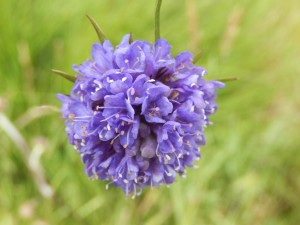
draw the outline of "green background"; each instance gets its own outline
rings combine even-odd
[[[111,187],[106,191],[104,181],[90,181],[84,174],[80,157],[67,142],[63,121],[53,107],[36,107],[43,105],[61,106],[54,94],[70,92],[72,84],[49,72],[52,67],[72,74],[72,64],[79,64],[90,57],[91,45],[97,41],[97,36],[85,16],[87,14],[94,17],[113,44],[117,44],[125,33],[133,32],[134,38],[154,42],[154,0],[99,0],[95,1],[61,0],[0,0],[0,7],[0,174],[0,225],[21,224],[46,225],[55,224],[144,224],[148,225],[173,224],[177,225],[212,224],[300,224],[300,140],[299,136],[300,126],[299,68],[300,42],[300,4],[298,0],[188,0],[184,1],[164,0],[161,13],[161,35],[171,43],[173,55],[185,50],[195,53],[202,51],[202,57],[198,64],[209,70],[208,80],[234,76],[240,80],[227,83],[226,89],[219,91],[219,110],[211,119],[215,124],[206,129],[207,145],[201,149],[203,157],[197,164],[199,169],[189,168],[185,179],[179,177],[171,187],[147,188],[140,197],[127,199],[119,188]],[[43,188],[43,179],[50,185]],[[54,193],[46,191],[49,186]]]

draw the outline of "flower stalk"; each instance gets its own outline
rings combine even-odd
[[[236,77],[229,77],[227,78],[226,78],[216,79],[221,82],[228,82],[238,80]]]
[[[162,0],[157,0],[155,14],[155,40],[159,39],[160,37],[160,7],[161,9]]]
[[[101,44],[103,44],[103,42],[104,42],[106,38],[103,31],[102,30],[95,20],[93,19],[94,18],[88,15],[86,15],[89,20],[93,26],[96,32],[98,37]]]
[[[52,72],[58,75],[59,75],[64,78],[74,83],[76,81],[76,77],[66,73],[67,72],[59,71],[61,70],[51,69],[51,73]]]

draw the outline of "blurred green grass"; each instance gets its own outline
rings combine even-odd
[[[135,38],[153,42],[154,37],[153,26],[154,0],[106,1],[64,1],[2,0],[0,4],[0,109],[17,127],[31,147],[41,144],[44,151],[41,160],[45,176],[55,193],[54,197],[44,198],[40,195],[33,178],[15,143],[8,138],[4,131],[0,130],[0,142],[2,146],[0,169],[0,224],[144,224],[148,225],[171,224],[277,224],[299,224],[300,220],[300,156],[299,152],[300,110],[299,84],[300,26],[299,0],[234,1],[208,0],[198,1],[194,0],[178,1],[164,0],[161,15],[161,35],[172,44],[174,54],[187,49],[195,53],[202,51],[202,57],[199,63],[210,71],[207,80],[236,75],[240,80],[227,84],[226,89],[219,91],[219,112],[211,118],[215,124],[206,130],[207,145],[201,149],[203,157],[197,164],[199,169],[188,169],[186,179],[179,178],[171,188],[147,189],[136,200],[126,199],[119,189],[112,187],[106,192],[105,182],[89,181],[84,174],[80,159],[75,151],[67,143],[63,122],[56,113],[36,119],[24,127],[18,126],[18,118],[31,108],[40,105],[61,106],[54,94],[69,92],[72,85],[49,72],[52,67],[72,73],[71,64],[78,64],[90,57],[91,46],[98,38],[85,16],[89,14],[96,19],[113,43],[117,44],[125,33],[133,32]]]

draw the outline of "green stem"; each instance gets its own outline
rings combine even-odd
[[[133,35],[131,31],[130,34],[129,43],[132,43],[133,41]]]
[[[51,73],[52,72],[63,77],[64,78],[74,83],[76,81],[76,77],[71,75],[59,70],[53,69],[51,69]]]
[[[217,81],[226,82],[238,80],[237,79],[236,77],[229,77],[227,78],[216,79]]]
[[[102,31],[100,27],[97,23],[93,18],[94,17],[92,17],[88,15],[86,15],[89,20],[93,26],[96,32],[98,37],[101,44],[103,44],[103,42],[104,42],[106,38],[103,31]]]
[[[195,56],[193,60],[193,63],[196,64],[200,59],[202,55],[202,51],[201,51],[199,52],[198,52]]]
[[[155,14],[155,40],[159,39],[160,37],[160,7],[161,9],[162,0],[157,0]]]

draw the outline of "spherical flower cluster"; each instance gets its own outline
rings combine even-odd
[[[92,48],[92,59],[73,67],[77,74],[75,83],[70,95],[58,95],[59,100],[63,103],[62,108],[63,117],[66,118],[66,130],[70,142],[79,153],[84,163],[87,176],[109,181],[113,184],[122,188],[126,195],[130,194],[137,195],[145,186],[156,186],[173,183],[177,174],[183,176],[185,172],[185,167],[191,167],[196,159],[200,158],[199,147],[205,144],[204,129],[210,123],[208,117],[216,111],[217,107],[215,101],[217,88],[222,88],[224,84],[217,81],[206,81],[202,78],[206,73],[205,69],[193,64],[193,55],[188,52],[182,52],[175,57],[171,56],[169,43],[163,39],[158,39],[153,45],[145,41],[136,40],[130,43],[130,35],[126,35],[115,49],[107,39],[103,44],[95,43]]]

